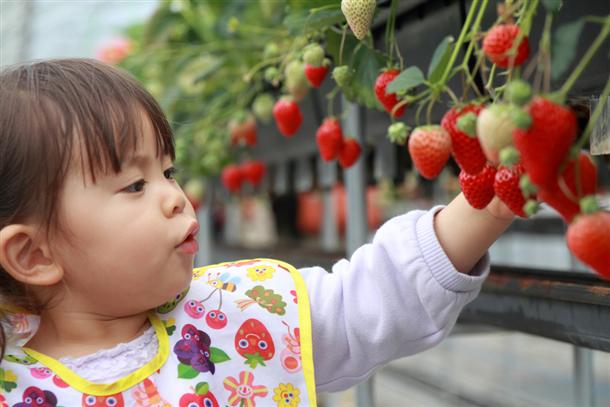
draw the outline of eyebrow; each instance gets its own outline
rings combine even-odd
[[[132,155],[126,159],[123,166],[124,168],[129,167],[135,166],[140,167],[144,167],[146,166],[152,161],[150,157],[146,155],[136,154],[137,155]]]

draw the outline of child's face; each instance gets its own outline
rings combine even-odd
[[[140,138],[132,161],[126,159],[119,174],[98,175],[94,184],[88,174],[83,175],[78,158],[69,170],[61,196],[58,217],[63,232],[51,243],[57,259],[65,271],[64,280],[66,293],[83,311],[98,312],[111,316],[127,316],[153,308],[168,300],[187,286],[191,279],[194,256],[192,243],[190,252],[181,244],[197,225],[194,210],[180,187],[173,178],[171,157],[156,157],[155,137],[148,121],[144,127],[144,135]]]

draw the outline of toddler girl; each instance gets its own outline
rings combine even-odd
[[[279,260],[254,259],[192,269],[198,228],[194,210],[174,178],[174,147],[171,129],[158,104],[133,78],[120,70],[86,58],[29,63],[5,69],[0,75],[0,284],[3,324],[0,406],[194,406],[315,405],[315,392],[343,390],[369,377],[376,368],[393,359],[423,351],[446,337],[464,306],[476,296],[489,269],[487,250],[513,219],[507,208],[495,201],[485,210],[473,210],[461,195],[445,207],[410,212],[387,221],[377,232],[372,242],[334,265],[331,274],[316,266],[298,270]]]

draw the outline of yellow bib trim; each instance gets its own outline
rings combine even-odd
[[[148,315],[149,320],[155,331],[159,344],[157,355],[152,360],[142,367],[129,375],[113,383],[107,384],[94,383],[82,378],[59,361],[53,358],[26,347],[22,348],[24,352],[53,371],[66,383],[78,391],[89,395],[98,396],[110,396],[124,391],[134,386],[150,376],[164,365],[169,355],[169,339],[164,325],[157,315],[151,312]]]

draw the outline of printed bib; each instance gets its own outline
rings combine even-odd
[[[283,407],[316,406],[316,397],[312,350],[309,300],[303,279],[295,268],[280,261],[268,259],[255,259],[221,264],[194,269],[191,286],[171,301],[158,308],[148,316],[159,340],[159,352],[149,363],[133,373],[113,383],[98,384],[87,381],[56,360],[28,348],[9,343],[0,371],[0,407],[146,406],[151,407],[279,406]],[[37,330],[38,316],[12,312],[10,316],[13,337],[22,335],[21,345]]]

